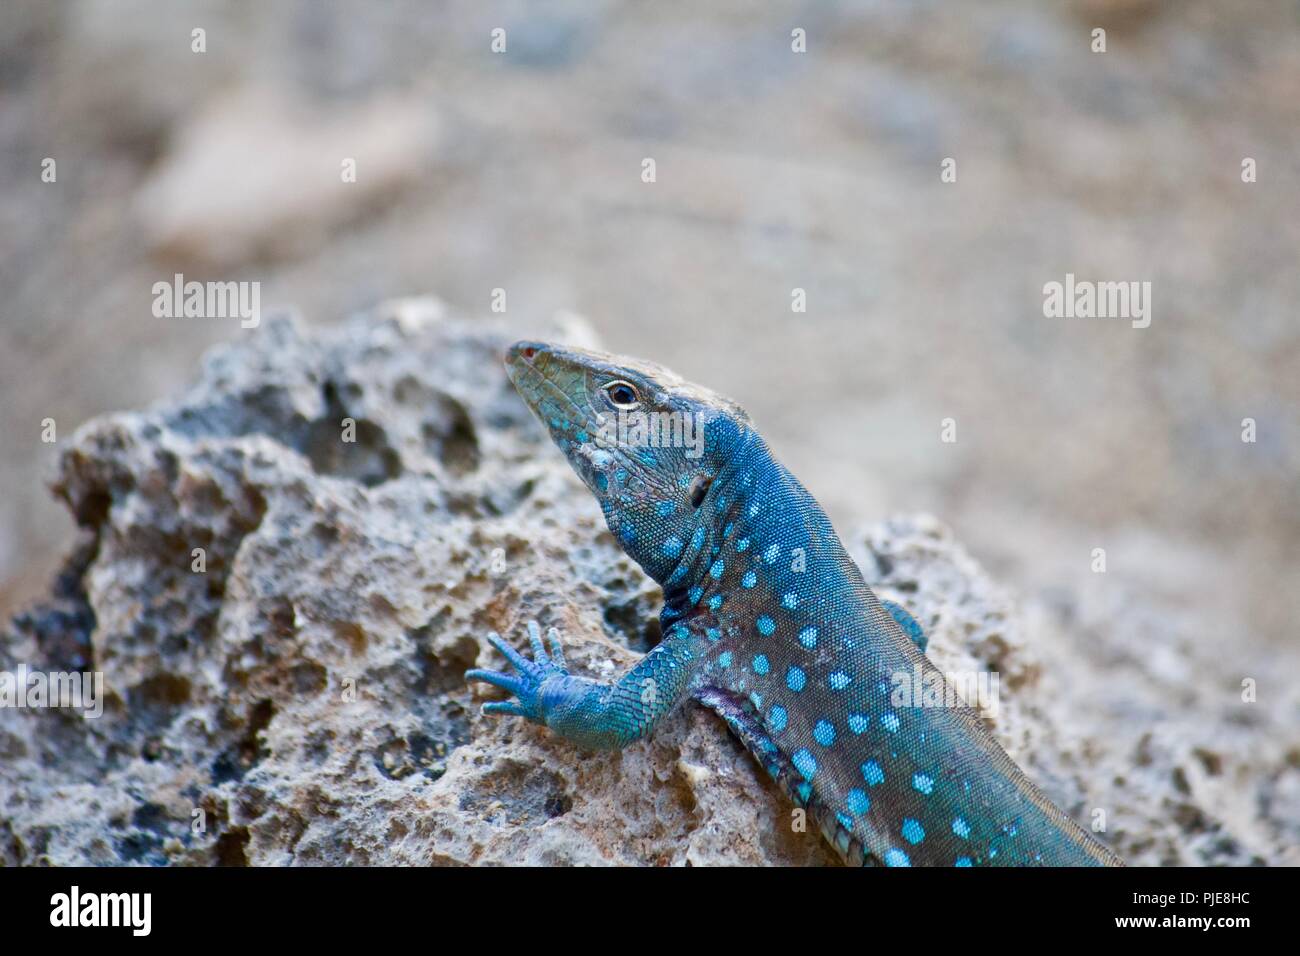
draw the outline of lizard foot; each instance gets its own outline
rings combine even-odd
[[[481,669],[470,669],[465,672],[465,680],[484,682],[501,688],[515,695],[516,701],[488,702],[482,708],[483,714],[504,714],[521,716],[538,723],[545,723],[546,708],[541,688],[548,679],[556,677],[563,679],[568,677],[559,632],[554,628],[548,629],[547,636],[551,647],[549,655],[543,641],[539,624],[534,620],[529,620],[526,624],[533,653],[533,661],[517,652],[495,632],[489,632],[488,640],[512,665],[517,674]]]

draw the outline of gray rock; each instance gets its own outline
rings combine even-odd
[[[791,808],[712,714],[686,704],[651,739],[614,754],[586,754],[532,724],[481,717],[477,708],[493,692],[464,685],[466,668],[499,664],[483,636],[494,629],[518,643],[528,617],[562,630],[573,666],[594,676],[618,673],[657,640],[658,589],[618,550],[595,505],[509,387],[499,360],[508,329],[449,318],[434,300],[407,300],[311,336],[286,316],[211,354],[189,393],[143,412],[108,415],[83,425],[63,452],[54,489],[75,516],[83,535],[47,598],[0,634],[0,670],[102,671],[108,699],[98,719],[63,710],[0,709],[0,862],[24,864],[822,864],[834,860],[816,834],[791,832]],[[931,633],[931,653],[946,669],[999,671],[1002,704],[993,725],[1010,751],[1079,820],[1105,808],[1111,842],[1134,863],[1272,860],[1297,796],[1283,732],[1264,753],[1233,744],[1269,738],[1243,716],[1238,731],[1215,731],[1232,705],[1147,691],[1140,671],[1103,686],[1132,661],[1114,641],[1083,653],[1057,615],[1042,616],[1043,643],[1030,644],[1013,603],[933,518],[896,519],[849,540],[869,579],[910,608]],[[528,333],[590,342],[578,321]],[[1160,718],[1201,708],[1199,722],[1162,734]],[[341,440],[346,419],[355,423],[355,442]],[[1276,774],[1258,775],[1259,761],[1274,761]]]

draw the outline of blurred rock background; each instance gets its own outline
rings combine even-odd
[[[846,530],[894,511],[932,511],[1000,579],[1087,636],[1089,625],[1159,630],[1189,653],[1223,658],[1227,694],[1244,672],[1261,679],[1261,698],[1294,667],[1300,596],[1300,3],[1193,0],[855,4],[416,2],[163,3],[9,1],[0,13],[0,613],[9,614],[45,587],[73,525],[45,488],[59,446],[40,443],[42,418],[55,418],[61,440],[88,417],[177,393],[209,344],[247,334],[236,320],[155,319],[151,286],[162,279],[260,280],[263,310],[294,303],[311,319],[336,321],[388,297],[435,290],[463,314],[489,316],[493,288],[504,288],[513,320],[571,310],[587,315],[608,347],[658,360],[743,402],[779,453]],[[1152,281],[1153,322],[1044,319],[1041,287],[1070,271],[1082,279]],[[940,443],[940,420],[957,420],[957,443]],[[939,182],[944,157],[957,159],[958,182]],[[1107,53],[1090,52],[1092,28],[1107,29]],[[1258,183],[1241,182],[1242,157],[1257,160]],[[1108,573],[1090,572],[1094,547],[1107,549]],[[1257,443],[1239,440],[1244,417],[1258,421]],[[657,160],[657,183],[640,181],[642,158]],[[807,31],[807,53],[791,52],[791,29]],[[57,183],[40,181],[43,158],[57,160]],[[794,287],[806,289],[807,313],[791,313]],[[341,182],[341,161],[356,159],[357,183]],[[491,52],[491,30],[506,30],[507,52]],[[206,53],[191,52],[193,28],[206,30]]]

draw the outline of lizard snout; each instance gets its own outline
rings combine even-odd
[[[517,342],[510,346],[506,353],[505,362],[508,368],[513,368],[525,363],[531,363],[548,348],[545,343],[523,340]]]

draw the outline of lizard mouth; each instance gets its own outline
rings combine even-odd
[[[532,341],[519,341],[507,350],[505,361],[508,376],[517,391],[549,433],[574,470],[602,503],[611,495],[644,494],[646,489],[658,489],[665,495],[669,494],[665,479],[640,459],[635,449],[624,445],[608,411],[602,412],[587,391],[592,369],[582,356],[569,353],[566,349]],[[608,369],[600,374],[616,375],[618,370]]]
[[[577,402],[548,374],[548,368],[553,359],[552,351],[543,342],[520,341],[508,349],[505,360],[507,375],[517,391],[534,414],[549,431],[577,474],[593,492],[604,495],[618,466],[619,454],[600,440],[599,422],[592,424]],[[586,422],[586,427],[569,428],[571,422]]]
[[[566,418],[573,417],[580,421],[585,417],[571,396],[555,382],[549,373],[553,358],[551,351],[545,343],[522,341],[514,344],[507,350],[505,361],[507,376],[516,390],[533,412],[547,425],[548,411],[561,410]],[[556,409],[546,409],[547,404],[555,405]]]
[[[543,407],[548,401],[562,409],[567,414],[577,414],[578,410],[572,398],[568,395],[547,375],[545,365],[548,354],[547,347],[541,343],[522,341],[511,346],[506,353],[505,362],[507,377],[532,411],[547,424],[545,416],[547,410]]]

